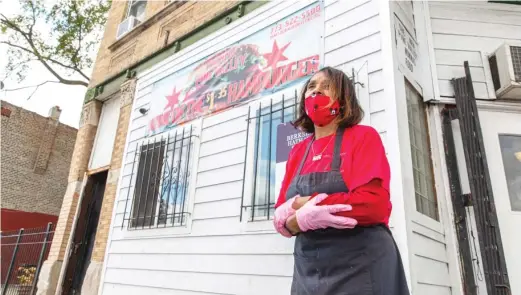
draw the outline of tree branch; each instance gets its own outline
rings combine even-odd
[[[77,59],[80,49],[81,51],[82,33],[82,24],[81,21],[78,30],[78,46],[73,56],[73,62],[76,58]],[[77,8],[76,2],[73,1],[72,5],[73,9],[76,14],[76,18],[80,18],[80,14]]]
[[[33,61],[37,61],[37,59],[29,59],[22,61],[11,66],[9,67],[11,68],[3,78],[3,80],[6,80],[11,74],[15,72],[15,68],[16,69],[22,65]]]
[[[35,55],[37,57],[35,53],[29,49],[26,48],[22,46],[14,44],[10,42],[6,41],[0,41],[0,44],[5,44],[9,46],[17,48],[32,54],[33,55]]]
[[[90,78],[86,75],[78,68],[73,66],[69,66],[62,63],[58,61],[47,57],[42,57],[45,59],[49,61],[65,68],[70,69],[78,73],[79,74],[88,81],[90,81]]]
[[[65,79],[60,76],[42,57],[39,53],[31,39],[27,39],[36,56],[37,56],[41,64],[54,76],[58,79],[61,83],[69,85],[82,85],[86,87],[88,87],[88,83],[84,81],[79,80],[75,80]]]
[[[27,33],[22,30],[14,23],[9,20],[4,14],[0,13],[0,15],[2,18],[1,22],[6,24],[8,27],[20,33],[25,39],[25,37]]]
[[[36,25],[36,13],[35,9],[36,9],[34,4],[32,0],[27,0],[29,1],[32,12],[32,19],[33,21],[29,29],[29,33],[28,33],[31,38],[33,34],[33,30],[35,23]]]
[[[65,81],[66,80],[62,78],[47,65],[45,61],[49,61],[65,68],[67,68],[76,71],[88,81],[90,81],[90,79],[80,70],[78,68],[66,65],[58,61],[48,57],[45,57],[38,55],[39,53],[35,47],[33,45],[33,50],[28,49],[22,46],[17,45],[10,42],[4,41],[0,41],[0,44],[6,44],[6,45],[14,47],[27,52],[33,55],[59,80],[61,81],[61,80]],[[83,84],[71,84],[74,85],[81,85],[88,86],[88,83],[81,81],[77,80],[80,82],[83,82]],[[29,42],[28,38],[26,40]],[[75,80],[71,80],[69,81],[73,81]]]
[[[16,88],[10,89],[6,89],[3,91],[10,92],[26,89],[29,88],[38,87],[42,86],[48,83],[59,83],[57,84],[61,83],[57,81],[51,81],[50,80],[34,85],[27,86]]]
[[[24,3],[23,8],[24,12],[19,16],[13,18],[9,18],[0,12],[0,22],[2,26],[8,29],[13,39],[0,42],[20,51],[34,57],[62,84],[88,86],[89,77],[83,71],[82,66],[84,66],[80,58],[83,57],[84,44],[82,43],[91,30],[87,24],[91,24],[89,15],[99,13],[106,13],[107,8],[101,4],[92,6],[86,4],[88,8],[86,14],[84,15],[80,5],[74,1],[64,8],[66,11],[58,16],[54,15],[54,7],[51,14],[59,18],[55,21],[59,35],[59,44],[47,46],[45,40],[36,31],[39,17],[43,14],[47,14],[48,19],[50,16],[45,8],[32,0],[22,0]],[[68,75],[62,74],[59,67],[70,70],[80,75],[79,79],[68,79]],[[100,14],[99,18],[92,19],[92,26],[96,27],[103,25],[104,16]],[[86,63],[89,64],[93,62],[87,57]],[[78,42],[76,48],[72,45]],[[9,53],[16,54],[16,50]],[[54,6],[58,10],[58,6]]]
[[[40,87],[48,83],[52,83],[63,84],[63,82],[56,81],[52,81],[48,80],[48,81],[43,82],[36,85],[27,86],[11,89],[7,89],[3,91],[9,92],[21,90],[34,87],[36,89],[34,89],[26,100],[29,100],[39,88]]]

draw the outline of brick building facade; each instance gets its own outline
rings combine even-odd
[[[49,117],[44,117],[6,102],[1,101],[1,164],[2,168],[1,179],[2,230],[11,230],[15,229],[42,226],[50,221],[55,222],[59,214],[67,184],[67,178],[77,132],[75,128],[59,123],[60,111],[58,107],[52,108],[49,113]]]
[[[201,2],[161,1],[141,1],[146,3],[140,23],[120,38],[117,38],[118,27],[129,15],[133,1],[113,1],[112,4],[86,96],[72,162],[69,173],[67,189],[65,193],[57,227],[48,260],[44,264],[38,282],[38,294],[68,294],[81,288],[81,294],[97,294],[110,228],[124,151],[135,92],[136,75],[197,41],[227,25],[264,4],[264,2],[245,3],[234,1]],[[91,177],[102,171],[108,171],[99,218],[89,260],[83,262],[87,270],[80,278],[81,284],[68,289],[67,280],[72,280],[68,275],[69,258],[66,254],[74,237],[70,236],[74,230],[79,204],[84,176]],[[115,128],[116,132],[111,149],[111,159],[107,166],[97,169],[89,169],[89,160],[95,152],[94,142],[98,134],[106,128]],[[119,117],[117,121],[100,124],[100,118],[107,102],[119,98]]]

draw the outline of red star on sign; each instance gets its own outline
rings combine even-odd
[[[283,55],[283,53],[291,43],[292,42],[290,42],[281,48],[278,47],[276,40],[275,40],[273,44],[272,51],[271,53],[262,54],[264,58],[267,59],[267,63],[266,68],[275,67],[277,66],[277,63],[283,61],[288,60],[288,58]]]
[[[176,91],[176,87],[174,87],[174,88],[171,95],[165,97],[168,101],[168,103],[165,107],[165,109],[170,108],[168,107],[172,108],[176,106],[179,102],[179,98],[181,91],[177,92]]]

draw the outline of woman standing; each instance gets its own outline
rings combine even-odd
[[[316,73],[304,86],[299,107],[299,118],[294,122],[295,126],[313,135],[295,146],[290,153],[282,186],[276,206],[274,225],[278,232],[287,237],[296,236],[294,254],[295,264],[291,294],[300,295],[310,294],[317,295],[405,295],[409,293],[399,252],[388,227],[391,206],[389,193],[390,169],[379,134],[371,127],[358,125],[363,117],[363,112],[356,97],[352,81],[341,71],[327,67]]]

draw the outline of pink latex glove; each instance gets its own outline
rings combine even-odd
[[[278,207],[275,211],[274,216],[274,226],[277,231],[278,232],[285,237],[292,237],[292,234],[285,228],[286,221],[289,217],[293,215],[296,211],[292,206],[294,202],[297,197],[300,197],[300,195],[297,195],[284,203]]]
[[[302,207],[296,211],[296,217],[300,230],[303,232],[331,227],[339,229],[347,229],[354,228],[357,224],[357,220],[347,217],[332,215],[335,213],[352,210],[352,206],[343,204],[327,205],[318,206],[317,204],[327,198],[328,194],[320,194],[310,200]]]

